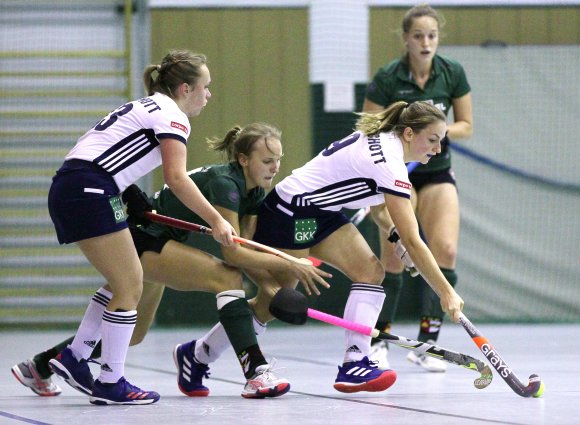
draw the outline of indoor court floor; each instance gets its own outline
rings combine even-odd
[[[310,322],[306,326],[272,325],[260,341],[267,358],[275,357],[277,373],[291,381],[291,391],[280,398],[257,400],[244,399],[240,395],[244,380],[239,366],[231,349],[211,367],[211,377],[204,383],[212,390],[207,398],[188,398],[178,391],[172,355],[174,345],[201,335],[205,328],[155,329],[140,346],[130,348],[127,360],[126,375],[130,381],[143,388],[158,391],[162,397],[156,404],[144,406],[92,406],[87,398],[56,378],[63,391],[59,397],[38,397],[15,380],[9,370],[13,365],[62,340],[71,333],[63,331],[29,332],[0,332],[0,424],[106,425],[127,424],[149,425],[212,424],[270,424],[275,425],[298,424],[318,425],[399,424],[461,425],[466,424],[546,424],[555,425],[580,424],[580,325],[501,325],[475,324],[490,341],[521,381],[527,383],[529,374],[536,373],[543,379],[547,390],[542,398],[523,398],[514,393],[494,370],[494,379],[489,387],[478,391],[472,384],[478,373],[450,364],[446,373],[428,373],[406,361],[407,349],[391,346],[390,364],[398,373],[397,382],[385,392],[344,394],[336,391],[332,387],[343,352],[343,330],[332,326]],[[486,360],[460,325],[446,324],[437,345]],[[406,324],[394,327],[393,333],[416,339],[417,325]]]

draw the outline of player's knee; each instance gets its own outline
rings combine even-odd
[[[457,256],[457,245],[452,243],[447,242],[443,242],[437,244],[434,248],[433,253],[437,262],[439,266],[453,268],[455,264]]]
[[[139,280],[127,285],[123,285],[122,287],[118,287],[114,290],[113,295],[116,299],[123,309],[136,309],[142,294],[143,290],[143,285],[142,280]]]
[[[217,292],[220,292],[228,290],[235,290],[242,289],[243,283],[243,276],[240,270],[234,267],[224,264],[223,271],[216,278],[216,282]]]
[[[374,257],[370,262],[364,265],[364,269],[360,271],[360,273],[354,280],[359,282],[363,282],[371,284],[381,285],[385,277],[385,270],[378,258]]]
[[[400,259],[393,255],[387,257],[383,256],[381,259],[381,263],[385,271],[389,273],[396,274],[402,273],[404,269],[404,265]]]

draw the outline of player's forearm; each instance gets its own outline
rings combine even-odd
[[[385,232],[389,233],[388,232],[394,224],[392,219],[388,212],[388,211],[384,204],[383,205],[375,206],[371,207],[370,213],[373,220],[378,227]]]
[[[246,268],[263,269],[275,271],[286,271],[289,267],[289,263],[288,261],[266,253],[256,251],[242,246],[238,246],[234,248],[222,247],[222,251],[224,259],[230,265],[241,268]]]
[[[447,135],[451,141],[458,140],[466,140],[472,137],[473,132],[473,128],[472,124],[466,121],[457,121],[448,125],[448,131]]]

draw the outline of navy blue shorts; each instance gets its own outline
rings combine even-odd
[[[98,166],[87,161],[73,159],[66,161],[53,178],[48,197],[48,206],[50,215],[55,227],[59,244],[71,243],[90,238],[112,233],[127,228],[121,200],[119,194],[119,190],[113,178]]]
[[[418,192],[427,185],[432,184],[450,183],[456,186],[456,182],[454,174],[451,168],[446,168],[446,169],[438,171],[429,172],[411,173],[409,177],[411,183],[416,192]]]
[[[258,242],[272,247],[297,250],[311,247],[319,243],[328,236],[342,226],[350,222],[348,218],[343,212],[326,211],[310,207],[304,208],[294,207],[283,201],[273,189],[268,195],[259,209],[256,232],[253,239]]]

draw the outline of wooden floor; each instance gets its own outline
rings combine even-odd
[[[520,379],[525,382],[532,373],[540,374],[547,388],[543,398],[523,398],[515,394],[495,372],[491,386],[481,390],[474,389],[473,380],[478,376],[472,371],[451,365],[445,374],[428,373],[406,361],[407,350],[396,346],[391,348],[390,363],[398,374],[398,381],[384,393],[341,394],[332,388],[343,350],[343,330],[327,325],[310,323],[301,327],[282,325],[272,326],[260,341],[267,358],[277,358],[277,373],[291,381],[290,393],[278,398],[262,400],[247,400],[239,396],[245,380],[231,349],[211,367],[211,377],[206,383],[212,392],[205,398],[189,398],[182,395],[177,388],[172,353],[173,345],[200,336],[206,330],[201,328],[153,330],[142,344],[130,349],[127,360],[126,377],[141,388],[158,391],[162,397],[157,404],[146,406],[92,406],[86,397],[70,388],[58,377],[56,382],[64,388],[59,397],[38,397],[13,378],[10,369],[13,365],[64,339],[69,334],[62,331],[32,332],[0,332],[0,391],[0,424],[60,424],[67,425],[118,424],[163,425],[186,424],[270,424],[275,425],[298,424],[328,425],[345,424],[428,424],[432,425],[495,424],[563,425],[580,424],[580,325],[496,325],[476,324]],[[485,360],[460,325],[448,324],[444,327],[438,345]],[[416,339],[417,326],[401,325],[393,329],[393,333]]]

